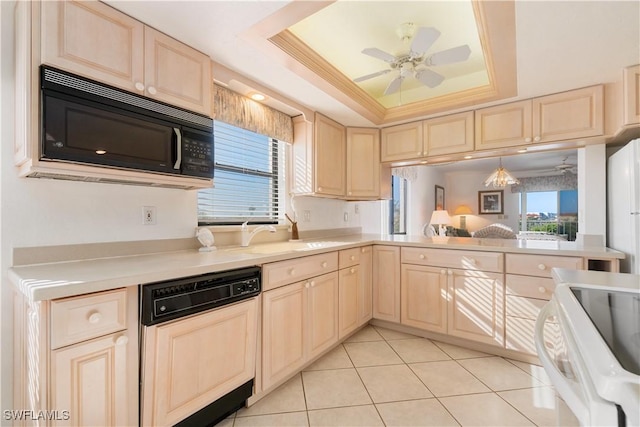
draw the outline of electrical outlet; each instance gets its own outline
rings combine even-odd
[[[356,203],[354,207],[354,212],[355,214],[359,214],[359,204]]]
[[[303,222],[310,222],[311,218],[311,214],[310,210],[306,210],[304,211],[303,212]]]
[[[349,216],[348,212],[344,212],[344,222],[348,222],[349,218]]]
[[[156,207],[154,206],[143,206],[143,225],[155,225],[156,223]]]

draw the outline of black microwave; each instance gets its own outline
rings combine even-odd
[[[41,113],[42,135],[40,159],[44,161],[60,161],[134,170],[202,178],[213,178],[213,119],[185,110],[46,66],[41,66]]]

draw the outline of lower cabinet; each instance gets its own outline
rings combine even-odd
[[[504,346],[504,283],[502,274],[481,271],[449,269],[447,273],[448,277],[449,295],[447,331],[449,335],[498,346]]]
[[[118,333],[56,350],[51,353],[51,408],[63,408],[69,411],[69,422],[59,422],[55,425],[83,425],[87,426],[132,425],[127,412],[130,396],[127,392],[128,371],[127,352],[128,346],[136,346],[136,342],[129,342],[126,335]]]
[[[394,246],[374,245],[373,250],[373,318],[393,322],[400,322],[400,247]]]
[[[339,270],[339,339],[342,339],[356,329],[359,325],[359,299],[361,275],[359,265]]]
[[[367,323],[372,317],[372,273],[373,251],[371,246],[340,251],[339,262],[339,339],[342,339],[361,326]]]
[[[504,301],[504,287],[501,274],[488,272],[471,271],[409,264],[402,264],[401,293],[401,323],[410,326],[429,331],[441,333],[488,344],[502,346],[504,331],[503,311]]]
[[[262,385],[265,390],[300,369],[304,363],[338,342],[338,272],[332,272],[327,274],[267,291],[263,293],[262,372]]]

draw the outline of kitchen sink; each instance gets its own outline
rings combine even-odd
[[[288,241],[286,242],[268,243],[245,247],[242,247],[230,249],[232,251],[256,254],[270,254],[288,252],[307,251],[324,248],[342,245],[345,242],[321,241],[310,242]]]

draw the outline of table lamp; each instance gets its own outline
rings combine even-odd
[[[439,236],[443,237],[446,236],[446,229],[445,225],[451,224],[451,218],[446,210],[434,210],[430,222],[431,225],[439,224],[438,232]]]
[[[461,229],[465,229],[466,231],[466,216],[467,214],[471,214],[473,213],[471,209],[466,205],[460,205],[455,209],[454,214],[455,215],[460,215],[460,224],[459,228]]]

